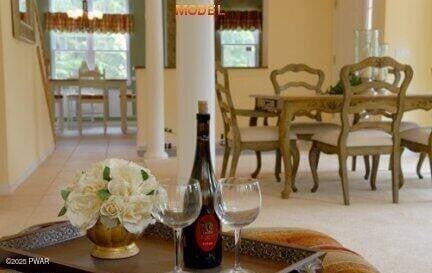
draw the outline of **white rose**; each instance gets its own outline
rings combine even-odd
[[[132,184],[132,194],[141,195],[139,194],[144,194],[146,195],[153,192],[158,186],[159,185],[156,179],[153,175],[149,174],[149,176],[147,180],[143,181],[141,177],[141,179],[137,181],[135,180]]]
[[[105,166],[103,162],[99,162],[92,164],[89,170],[87,171],[86,172],[87,176],[90,177],[101,179],[103,179],[103,173]]]
[[[70,193],[66,202],[67,212],[66,210],[66,215],[72,225],[80,229],[81,231],[86,230],[94,226],[97,221],[99,217],[99,213],[101,201],[97,195],[93,194],[72,192]]]
[[[100,210],[101,215],[106,216],[112,218],[116,218],[120,216],[124,209],[125,205],[125,203],[122,197],[118,196],[112,195],[106,201],[102,203]]]
[[[79,180],[75,188],[77,192],[83,193],[86,194],[95,194],[101,189],[102,189],[106,188],[106,184],[107,182],[102,179],[102,178],[89,176],[88,174],[83,174]]]
[[[141,233],[148,225],[154,222],[153,217],[152,219],[151,212],[153,207],[152,198],[148,196],[144,195],[139,195],[135,196],[131,196],[129,200],[124,211],[120,218],[120,222],[121,222],[125,229],[132,233],[137,234]]]
[[[117,171],[117,170],[122,169],[126,166],[128,165],[128,161],[121,159],[108,159],[104,161],[104,165],[110,168],[111,175],[114,177]]]
[[[120,165],[111,169],[111,177],[114,179],[120,179],[125,181],[129,183],[131,183],[132,180],[135,179],[136,175],[131,168],[130,169],[128,165]]]
[[[131,194],[131,185],[126,181],[120,178],[115,178],[109,182],[107,186],[108,190],[109,190],[110,194],[120,196],[124,198],[126,198],[130,196]]]

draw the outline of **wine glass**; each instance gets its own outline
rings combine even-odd
[[[245,270],[240,266],[239,257],[239,253],[241,232],[241,228],[250,224],[255,221],[260,211],[262,198],[259,182],[257,180],[238,178],[228,178],[220,181],[216,189],[214,201],[216,213],[223,223],[233,228],[235,233],[235,263],[233,268],[220,272],[223,273],[252,273],[252,271]]]
[[[160,183],[161,185],[154,193],[155,202],[152,213],[157,220],[174,229],[175,253],[175,269],[169,273],[188,273],[187,271],[183,271],[180,261],[182,257],[181,249],[182,229],[187,226],[191,225],[198,217],[202,206],[202,198],[200,185],[197,180],[189,179],[181,179],[179,180],[167,180]]]

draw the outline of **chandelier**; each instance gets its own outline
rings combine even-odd
[[[67,11],[68,18],[69,17],[76,20],[77,19],[81,18],[90,20],[97,19],[102,19],[103,17],[103,13],[99,11],[95,11],[89,12],[88,9],[88,4],[87,0],[83,0],[82,3],[82,9],[77,9]]]

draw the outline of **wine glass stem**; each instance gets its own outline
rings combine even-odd
[[[182,251],[181,250],[182,229],[180,228],[176,228],[174,229],[175,237],[174,239],[175,243],[175,267],[174,272],[181,272],[182,270],[180,263],[181,255]]]
[[[241,238],[241,229],[239,228],[235,228],[234,232],[235,236],[235,260],[234,269],[240,269],[240,262],[239,257]]]

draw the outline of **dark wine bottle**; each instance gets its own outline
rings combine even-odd
[[[216,267],[220,265],[222,258],[222,247],[221,224],[215,212],[213,199],[217,183],[216,178],[214,174],[210,151],[209,127],[210,117],[207,110],[207,103],[199,101],[199,111],[197,115],[197,140],[195,158],[191,178],[199,181],[202,193],[202,209],[199,216],[195,222],[184,229],[184,242],[183,253],[184,263],[187,268],[198,269],[206,269]]]

